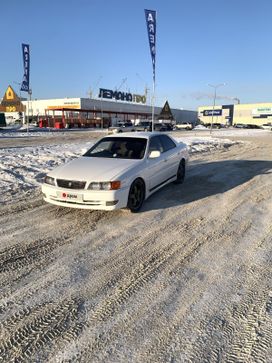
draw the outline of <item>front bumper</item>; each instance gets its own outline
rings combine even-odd
[[[81,190],[67,189],[54,186],[47,184],[43,184],[42,187],[43,199],[47,202],[56,205],[66,207],[82,209],[101,210],[109,210],[107,211],[123,208],[127,206],[129,188],[122,188],[118,190],[106,191]]]

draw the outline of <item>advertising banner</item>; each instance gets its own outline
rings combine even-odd
[[[150,10],[146,10],[145,8],[145,13],[147,28],[149,42],[150,48],[151,57],[153,69],[153,80],[155,83],[155,70],[156,50],[156,11]]]
[[[258,108],[252,109],[252,115],[256,116],[265,115],[271,115],[272,113],[272,107],[264,107],[262,108]]]
[[[214,110],[204,110],[203,112],[203,116],[221,116],[222,114],[222,109],[216,109]]]
[[[24,91],[29,92],[30,88],[29,87],[29,80],[30,64],[30,60],[29,45],[26,44],[22,44],[23,58],[24,73],[23,80],[21,86],[21,91]]]

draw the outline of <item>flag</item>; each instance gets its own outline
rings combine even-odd
[[[22,44],[23,59],[24,73],[23,80],[21,86],[21,91],[24,91],[29,92],[30,88],[29,87],[29,80],[30,62],[30,58],[29,45],[27,44]]]
[[[145,13],[147,28],[151,56],[153,71],[153,80],[155,84],[155,71],[156,51],[156,11],[152,10],[146,10],[145,8]]]

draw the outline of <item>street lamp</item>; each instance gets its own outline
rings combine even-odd
[[[209,84],[207,85],[213,88],[214,88],[214,98],[213,103],[212,116],[212,120],[210,130],[210,134],[212,131],[213,124],[214,114],[215,105],[217,93],[217,88],[222,87],[220,86],[224,86],[227,84],[225,83],[220,83],[222,84],[211,85],[213,84]]]

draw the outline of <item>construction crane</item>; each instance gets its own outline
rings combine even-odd
[[[87,95],[90,97],[88,98],[92,98],[93,93],[95,89],[96,89],[100,82],[102,78],[102,76],[100,76],[92,89],[90,86],[89,91],[88,93],[87,91]]]
[[[143,79],[139,74],[140,73],[136,73],[136,75],[144,84],[145,82],[144,94],[146,98],[147,101],[148,94],[150,90],[147,85],[145,81]],[[151,102],[152,101],[148,102],[151,103]]]
[[[122,81],[118,88],[116,87],[115,87],[117,92],[120,90],[123,85],[127,80],[127,78],[123,78],[125,79],[122,79]]]

